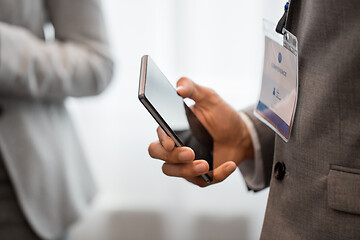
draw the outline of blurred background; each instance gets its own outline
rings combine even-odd
[[[216,90],[230,105],[239,110],[256,102],[261,81],[263,44],[262,19],[265,18],[276,23],[281,17],[285,0],[257,0],[253,1],[237,0],[126,0],[117,1],[103,0],[103,7],[116,65],[114,79],[109,89],[97,98],[71,99],[67,102],[98,184],[100,192],[90,212],[72,230],[70,239],[109,239],[204,240],[259,239],[267,200],[268,189],[257,193],[248,192],[240,172],[236,172],[224,182],[204,189],[192,185],[184,180],[164,176],[161,170],[162,163],[149,157],[147,151],[148,144],[156,139],[156,123],[137,99],[137,94],[141,55],[149,54],[174,85],[179,77],[186,76],[200,84]]]

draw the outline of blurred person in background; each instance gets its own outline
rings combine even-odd
[[[238,113],[227,104],[212,90],[198,85],[186,78],[178,80],[178,93],[184,98],[189,98],[195,101],[193,111],[212,136],[214,141],[214,184],[225,180],[238,166],[250,190],[258,191],[270,186],[267,208],[260,239],[359,239],[360,233],[360,76],[360,2],[356,0],[346,1],[330,1],[292,0],[289,9],[285,14],[286,18],[285,28],[297,36],[299,47],[299,92],[296,112],[290,140],[286,143],[268,127],[255,117],[251,109]],[[174,142],[165,133],[162,129],[158,128],[159,141],[152,143],[149,147],[149,152],[152,157],[166,161],[162,168],[165,175],[182,177],[193,183],[202,187],[209,186],[199,176],[208,172],[209,166],[205,160],[195,160],[194,150],[186,147],[175,148]]]
[[[0,0],[0,206],[0,240],[11,239],[56,239],[63,238],[68,227],[81,215],[96,194],[96,188],[69,115],[65,107],[66,97],[79,97],[96,95],[102,92],[110,82],[113,70],[113,64],[110,54],[100,0]],[[45,40],[44,26],[49,23],[53,25],[55,32],[55,39],[49,41]]]

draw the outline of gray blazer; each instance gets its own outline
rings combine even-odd
[[[264,167],[254,169],[253,174],[262,176],[263,187],[271,185],[261,239],[360,239],[360,27],[360,2],[356,0],[343,1],[333,0],[291,0],[286,28],[297,36],[299,44],[299,94],[292,135],[289,142],[285,143],[280,137],[276,136],[263,124],[253,116],[252,112],[248,112],[248,116],[252,119],[261,142],[262,164],[253,164]]]
[[[100,0],[19,0],[15,1],[0,0],[0,148],[24,213],[34,230],[43,238],[51,239],[59,237],[72,222],[78,217],[95,194],[94,183],[69,116],[64,106],[64,100],[68,97],[78,97],[99,94],[108,84],[112,75],[113,63],[110,56],[101,8]],[[44,41],[43,25],[50,21],[55,29],[56,40],[52,41]]]

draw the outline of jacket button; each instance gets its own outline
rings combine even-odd
[[[274,171],[274,176],[277,180],[281,181],[284,177],[286,172],[286,167],[284,163],[282,162],[278,162],[275,164]]]

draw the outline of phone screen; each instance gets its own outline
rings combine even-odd
[[[213,140],[211,136],[192,111],[183,100],[181,96],[178,95],[176,90],[152,60],[148,56],[145,81],[144,94],[145,99],[148,101],[160,116],[167,126],[166,126],[174,136],[183,146],[187,146],[191,148],[195,151],[195,159],[202,159],[207,161],[210,167],[210,172],[213,168]]]

